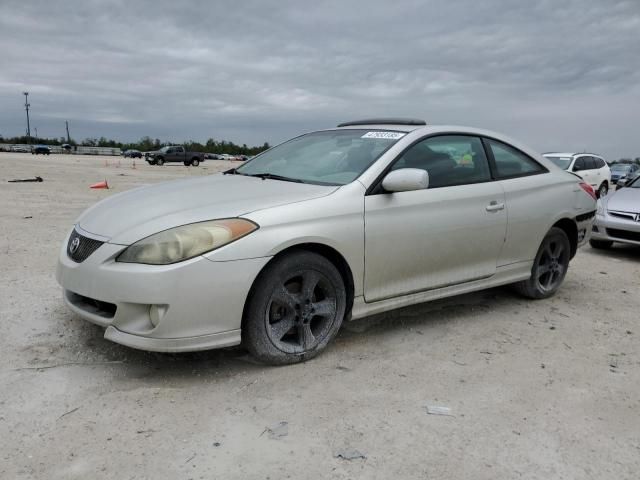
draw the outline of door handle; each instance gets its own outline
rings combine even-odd
[[[491,201],[489,205],[487,206],[486,207],[486,211],[490,212],[494,212],[499,211],[504,209],[505,207],[504,203],[499,203],[496,201]]]

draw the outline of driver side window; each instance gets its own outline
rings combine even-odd
[[[460,135],[444,135],[428,138],[415,144],[401,155],[390,170],[397,170],[403,168],[415,168],[427,170],[429,176],[429,188],[435,188],[484,182],[491,180],[489,167],[482,143],[478,137]]]

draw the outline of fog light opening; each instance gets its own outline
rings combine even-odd
[[[168,305],[151,305],[149,309],[149,318],[151,323],[154,327],[157,327],[168,309]]]

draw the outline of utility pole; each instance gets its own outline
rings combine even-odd
[[[69,130],[68,121],[65,121],[66,127],[67,139],[67,143],[70,144],[70,137]]]
[[[34,127],[35,133],[36,140],[38,138],[38,134],[37,127]]]
[[[28,102],[28,98],[29,92],[23,92],[23,93],[25,97],[25,107],[27,119],[27,130],[28,144],[32,143],[31,142],[30,130],[29,111],[30,104]]]

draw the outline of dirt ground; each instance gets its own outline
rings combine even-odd
[[[0,479],[283,479],[355,478],[488,479],[638,479],[640,464],[640,249],[619,246],[606,253],[583,247],[573,261],[563,287],[553,299],[533,302],[522,299],[504,287],[405,309],[347,324],[325,354],[302,365],[275,368],[254,364],[240,348],[175,355],[140,352],[105,341],[101,329],[74,316],[64,307],[54,273],[58,250],[74,219],[88,206],[109,195],[140,185],[191,175],[202,175],[228,168],[229,162],[207,161],[197,168],[178,165],[152,166],[119,158],[0,153]],[[7,183],[8,179],[41,176],[44,183]],[[449,416],[427,414],[427,406],[450,407]],[[107,179],[110,190],[89,190],[88,184]],[[366,458],[345,459],[336,456],[356,451]]]

